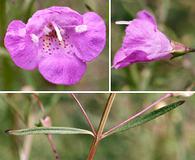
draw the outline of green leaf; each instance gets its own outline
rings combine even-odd
[[[4,0],[0,0],[0,13],[1,11],[0,18],[0,25],[1,23],[0,31],[0,45],[3,44],[3,39],[1,37],[4,37],[4,35],[6,28],[6,1]]]
[[[132,128],[136,127],[152,120],[170,111],[183,104],[186,101],[180,101],[173,103],[156,110],[149,113],[145,115],[140,116],[132,120],[120,128],[116,130],[112,133],[110,135],[114,133],[118,133],[129,129]]]
[[[94,136],[92,132],[90,131],[76,128],[64,127],[34,127],[36,128],[31,128],[16,130],[9,130],[5,132],[11,135],[24,136],[29,135],[46,134],[86,134]]]

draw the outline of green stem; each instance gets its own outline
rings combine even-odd
[[[4,46],[3,45],[3,38],[5,33],[6,25],[6,0],[0,0],[0,13],[1,11],[0,16],[0,25],[1,23],[0,30],[0,45]]]
[[[125,68],[124,69],[126,75],[127,81],[129,88],[129,89],[133,90],[131,89],[135,89],[137,85],[134,79],[133,80],[132,71],[131,73],[130,68],[127,67]]]

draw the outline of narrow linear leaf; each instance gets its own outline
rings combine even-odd
[[[75,128],[65,127],[34,127],[36,128],[31,128],[16,130],[10,130],[6,131],[7,134],[21,136],[30,135],[47,134],[85,134],[94,136],[92,132],[87,130]]]
[[[156,110],[144,115],[138,117],[132,120],[125,125],[120,128],[116,130],[112,133],[110,135],[112,134],[121,132],[129,129],[132,128],[136,127],[152,120],[170,111],[183,104],[186,101],[180,101],[173,103]]]
[[[6,1],[4,0],[0,0],[0,13],[1,11],[0,16],[0,25],[1,23],[0,32],[0,45],[3,45],[3,38],[1,38],[5,36],[4,35],[6,28],[6,19],[7,21],[6,16]]]
[[[87,4],[85,4],[85,8],[86,7],[88,11],[95,11]]]

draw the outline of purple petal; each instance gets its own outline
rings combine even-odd
[[[77,12],[67,7],[51,7],[46,9],[40,10],[33,14],[33,15],[29,20],[27,24],[27,31],[33,33],[37,35],[41,33],[42,32],[44,27],[52,22],[54,22],[60,26],[61,28],[72,27],[82,24],[83,20],[81,15]],[[40,23],[37,23],[38,22]]]
[[[172,49],[172,47],[169,39],[161,32],[157,29],[158,30],[155,30],[153,24],[152,25],[149,21],[134,19],[127,28],[126,31],[126,35],[124,39],[122,47],[128,49],[130,49],[132,52],[136,50],[136,51],[139,50],[144,52],[147,53],[148,56],[146,57],[150,60],[153,60],[165,57],[170,54],[170,52]]]
[[[145,52],[141,51],[137,51],[131,52],[132,53],[127,56],[126,55],[128,54],[124,52],[129,52],[121,48],[116,54],[114,58],[114,61],[113,68],[117,69],[122,68],[134,63],[139,62],[144,62],[151,61],[147,59],[147,54]]]
[[[102,51],[104,49],[106,41],[106,27],[104,21],[100,16],[93,12],[89,12],[83,15],[83,19],[84,23],[83,24],[87,26],[87,31],[82,33],[76,33],[71,36],[73,42],[79,51],[76,55],[81,59],[86,62],[94,60]]]
[[[139,62],[145,62],[154,61],[171,57],[172,46],[170,41],[163,33],[158,30],[156,22],[154,17],[148,12],[143,10],[137,13],[137,18],[131,21],[127,28],[126,29],[126,34],[124,38],[122,46],[115,56],[114,61],[114,66],[113,66],[115,69],[124,67],[130,64],[136,63]]]
[[[37,51],[36,47],[32,42],[29,36],[27,35],[26,34],[25,24],[21,21],[14,20],[9,24],[6,35],[4,41],[5,46],[8,50],[10,54],[12,59],[17,66],[27,70],[32,70],[36,68],[37,66]]]
[[[49,57],[42,60],[39,64],[39,70],[45,79],[52,83],[56,84],[67,85],[71,85],[75,84],[79,82],[83,76],[86,70],[86,64],[74,56],[72,55],[68,55],[64,54],[63,56],[61,55],[53,55]]]
[[[139,11],[137,14],[137,19],[145,20],[151,23],[155,26],[156,26],[157,29],[157,24],[155,19],[153,15],[149,12],[145,10],[141,10],[143,11]]]
[[[124,40],[124,45],[129,45],[129,44],[133,45],[130,47],[137,47],[139,44],[140,46],[146,43],[148,39],[153,39],[156,33],[154,26],[149,22],[148,21],[135,19],[136,20],[131,21],[131,22],[126,29],[126,34]]]
[[[127,66],[124,64],[125,65],[121,64],[120,65],[121,61],[122,63],[123,61],[126,57],[125,50],[122,48],[120,48],[116,54],[115,54],[113,62],[113,66],[112,67],[116,69],[121,68]],[[120,67],[121,66],[123,67]]]

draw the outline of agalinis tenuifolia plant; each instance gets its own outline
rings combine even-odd
[[[26,24],[19,20],[14,20],[9,24],[4,41],[5,46],[9,52],[12,59],[17,66],[26,70],[31,70],[38,69],[44,78],[51,83],[65,85],[72,85],[78,83],[81,79],[86,71],[88,62],[95,60],[105,47],[106,37],[106,28],[104,20],[99,15],[94,12],[88,12],[82,15],[75,11],[67,7],[52,7],[35,12]]]
[[[189,48],[182,44],[171,40],[160,31],[159,31],[157,23],[153,15],[147,11],[143,10],[138,12],[136,18],[131,21],[117,21],[116,24],[128,25],[126,29],[126,34],[123,41],[122,46],[115,55],[113,63],[113,68],[117,69],[122,68],[134,63],[143,62],[157,61],[163,59],[168,59],[177,57],[190,52],[194,52],[195,50],[195,49]]]
[[[99,127],[96,129],[92,123],[87,113],[82,105],[78,99],[75,94],[71,94],[77,104],[79,108],[86,120],[91,130],[82,129],[78,128],[62,127],[53,127],[51,123],[51,118],[47,114],[41,101],[37,95],[33,95],[37,102],[40,109],[42,110],[43,116],[40,120],[40,124],[36,127],[32,127],[24,129],[16,130],[7,130],[6,133],[10,135],[24,136],[29,135],[46,134],[56,160],[60,160],[60,155],[57,151],[57,148],[51,135],[54,134],[80,134],[89,135],[93,137],[93,141],[90,148],[87,160],[93,160],[95,156],[98,146],[101,140],[105,139],[114,134],[136,127],[152,120],[170,111],[183,104],[184,103],[183,99],[176,102],[171,103],[166,100],[170,99],[169,100],[173,97],[187,97],[194,95],[190,92],[185,93],[178,93],[176,94],[172,93],[168,93],[164,95],[154,102],[146,107],[145,106],[142,110],[135,114],[130,116],[125,120],[105,131],[105,126],[107,122],[114,100],[117,94],[115,93],[110,94],[106,103],[101,119],[99,123]],[[146,112],[163,102],[164,106],[147,113]],[[22,154],[25,155],[25,153]]]

